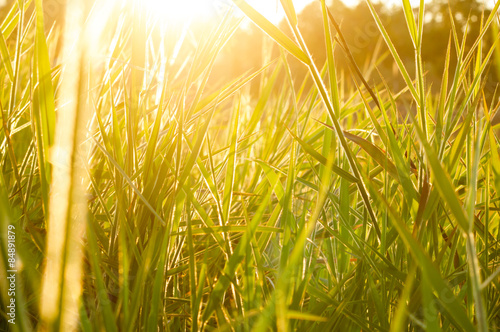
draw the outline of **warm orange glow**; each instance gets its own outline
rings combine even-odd
[[[232,7],[236,13],[240,12],[234,6],[232,0],[140,0],[145,6],[148,12],[154,17],[163,23],[184,24],[199,20],[216,19],[223,16],[226,11]],[[277,23],[284,18],[284,12],[278,0],[245,0],[269,20],[274,23]],[[294,0],[294,4],[298,12],[314,0]]]
[[[174,0],[144,0],[143,2],[148,12],[154,17],[165,23],[171,23],[180,24],[187,23],[193,20],[212,18],[217,13],[216,1],[210,0],[180,0],[182,1]]]

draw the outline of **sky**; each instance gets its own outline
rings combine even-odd
[[[229,6],[233,6],[232,0],[141,0],[151,11],[162,15],[166,15],[169,19],[180,20],[190,17],[210,17],[215,15],[219,12],[224,13]],[[278,22],[284,17],[284,13],[281,7],[279,0],[245,0],[268,19],[274,23]],[[292,0],[297,11],[299,11],[314,0]],[[356,0],[345,0],[348,1],[358,1]]]
[[[247,2],[253,6],[257,10],[272,22],[275,23],[279,22],[284,16],[284,12],[279,1],[280,0],[247,0]],[[299,12],[306,6],[315,0],[294,0],[293,3],[297,12]],[[355,0],[345,0],[348,1],[357,1]]]
[[[209,17],[225,12],[229,6],[233,5],[233,0],[135,0],[145,3],[148,8],[153,12],[172,20],[184,21],[190,18]],[[279,0],[245,0],[273,23],[277,23],[285,17]],[[299,12],[310,3],[314,1],[319,2],[319,0],[292,0],[297,12]],[[374,0],[375,2],[382,1],[387,5],[400,4],[402,0]],[[342,0],[347,6],[353,6],[364,0]],[[417,6],[421,0],[410,0],[413,6]],[[326,0],[329,5],[333,0]]]
[[[284,13],[279,0],[245,0],[270,20],[274,23],[278,22],[284,17]],[[310,3],[315,1],[319,3],[319,0],[292,0],[297,12],[301,10]],[[400,5],[402,4],[402,0],[372,0],[375,2],[383,2],[387,6]],[[355,6],[360,2],[366,0],[342,0],[346,5],[351,6]],[[492,8],[496,0],[480,0],[479,2],[485,3],[488,6]],[[418,7],[420,3],[420,0],[410,0],[412,7]],[[331,4],[332,0],[326,0],[327,5]],[[221,1],[219,0],[200,0],[203,1]],[[426,4],[432,0],[424,0]],[[276,11],[277,6],[280,10]],[[224,1],[231,1],[229,0],[221,0]]]
[[[284,12],[281,7],[280,0],[245,0],[250,4],[262,14],[267,18],[274,23],[279,22],[284,16]],[[305,7],[312,2],[319,2],[319,0],[292,0],[294,5],[297,12],[299,12]],[[401,0],[373,0],[376,2],[383,1],[386,5],[390,6],[403,3]],[[349,6],[353,6],[357,5],[361,1],[365,0],[342,0],[345,4]],[[418,6],[421,0],[410,0],[411,6]],[[326,0],[328,6],[333,0]],[[429,0],[425,0],[426,4]],[[207,0],[212,1],[214,0]]]
[[[216,15],[218,11],[223,12],[233,2],[230,0],[136,0],[146,4],[150,11],[170,20],[175,20],[184,21],[191,18],[208,17]],[[273,23],[277,23],[285,17],[279,0],[245,0]],[[297,12],[299,12],[310,3],[317,0],[292,0]],[[401,4],[402,0],[377,0],[382,2],[389,6]],[[363,0],[342,0],[347,6],[353,6]],[[412,6],[418,6],[420,0],[410,0]],[[0,7],[6,4],[7,0],[0,0]],[[484,0],[486,4],[494,3],[495,0]],[[328,5],[333,0],[326,0]],[[123,1],[135,1],[133,0],[120,0]],[[431,0],[425,0],[426,3]]]

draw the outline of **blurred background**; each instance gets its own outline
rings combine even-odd
[[[466,52],[471,47],[478,35],[482,17],[488,17],[495,0],[425,0],[425,22],[422,52],[427,83],[439,82],[442,77],[446,47],[452,36],[450,7],[458,33],[463,34],[468,23]],[[391,87],[396,90],[404,86],[400,75],[394,75],[397,71],[396,65],[390,56],[365,2],[356,0],[331,0],[328,6],[341,28],[353,55],[361,69],[369,67],[375,60],[377,69],[380,73],[368,72],[367,80],[375,84],[380,83],[380,75],[391,79]],[[268,61],[280,55],[277,46],[272,54],[263,54],[263,43],[271,40],[258,28],[246,19],[218,56],[211,79],[215,84],[233,79],[247,72],[259,69]],[[188,41],[195,44],[203,37],[209,25],[217,25],[229,8],[233,8],[233,15],[242,16],[238,9],[233,7],[230,0],[194,0],[178,2],[174,1],[148,0],[149,5],[159,21],[170,23],[177,28],[184,25]],[[396,0],[375,2],[377,11],[409,72],[414,72],[414,51],[406,25],[401,3]],[[325,61],[326,55],[320,6],[320,2],[313,0],[299,0],[293,2],[299,12],[299,22],[300,28],[317,65],[321,68]],[[289,29],[278,1],[250,0],[248,2],[284,31],[288,33]],[[52,30],[61,31],[65,0],[43,0],[47,33]],[[493,94],[500,77],[500,67],[492,65],[487,72],[485,92]],[[291,58],[291,67],[296,81],[301,81],[306,74],[307,68]],[[336,47],[337,65],[340,72],[349,70],[346,59],[341,49]],[[0,19],[4,16],[14,0],[0,0]],[[493,38],[493,32],[485,38],[483,50],[488,50]],[[450,66],[452,69],[456,63],[456,53],[452,51]],[[252,82],[252,91],[258,91],[259,79]],[[498,63],[499,56],[498,47],[491,63]],[[179,10],[186,10],[186,16],[179,15]],[[433,84],[433,92],[437,92],[439,85]],[[274,46],[270,41],[265,50]],[[418,6],[418,1],[412,1],[412,5]]]

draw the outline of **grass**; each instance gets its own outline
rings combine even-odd
[[[2,130],[0,134],[0,226],[4,235],[9,225],[15,225],[17,254],[16,325],[7,323],[9,253],[6,235],[1,237],[1,329],[16,331],[42,330],[123,331],[148,330],[295,331],[495,331],[500,329],[500,237],[499,216],[500,168],[498,129],[491,120],[499,108],[498,92],[483,90],[490,70],[499,69],[498,1],[489,16],[483,18],[479,35],[472,49],[465,49],[466,30],[452,30],[439,94],[426,83],[425,68],[421,53],[424,3],[415,11],[403,0],[407,28],[415,51],[415,74],[408,71],[370,0],[366,1],[405,86],[394,92],[389,86],[390,77],[380,77],[380,84],[369,84],[364,73],[376,72],[375,61],[361,70],[354,61],[339,25],[321,0],[327,62],[316,64],[297,25],[299,19],[291,0],[281,0],[292,35],[286,34],[243,1],[234,0],[235,5],[274,42],[264,49],[264,59],[279,55],[254,71],[215,86],[212,71],[219,55],[242,22],[229,13],[194,43],[179,27],[170,27],[167,35],[138,2],[128,7],[112,7],[113,16],[104,17],[97,3],[89,19],[78,15],[77,2],[67,6],[64,34],[55,29],[45,34],[42,0],[14,3],[0,27]],[[295,57],[310,70],[302,82],[295,78],[288,62]],[[341,73],[336,65],[337,49],[345,53],[353,70]],[[488,46],[482,39],[490,33],[498,43]],[[250,93],[250,83],[260,87],[257,94]],[[62,37],[62,51],[56,47]]]

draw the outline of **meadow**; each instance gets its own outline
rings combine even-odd
[[[365,0],[377,29],[382,51],[372,50],[367,63],[357,63],[333,11],[324,0],[317,1],[322,21],[325,62],[317,63],[309,50],[310,41],[303,37],[293,0],[280,0],[289,30],[272,23],[244,0],[233,0],[234,6],[194,33],[190,24],[160,20],[140,1],[68,2],[64,10],[65,23],[52,29],[45,21],[43,0],[13,1],[0,24],[0,109],[2,113],[0,139],[0,331],[496,331],[500,330],[500,162],[498,121],[492,121],[500,108],[500,92],[486,84],[500,69],[499,1],[476,24],[478,35],[468,35],[469,25],[452,28],[440,62],[444,69],[437,85],[428,81],[422,48],[425,16],[425,1],[413,8],[409,0],[401,0],[406,31],[414,53],[414,63],[403,61],[372,0]],[[263,32],[262,65],[232,79],[213,77],[223,51],[244,24],[254,24]],[[394,67],[393,77],[377,70],[381,59],[389,59]],[[308,74],[299,78],[293,69],[298,60]],[[339,52],[347,60],[348,70],[337,65]],[[15,325],[9,306],[15,302]],[[11,285],[9,275],[15,275],[15,290]],[[403,83],[394,90],[394,80]]]

